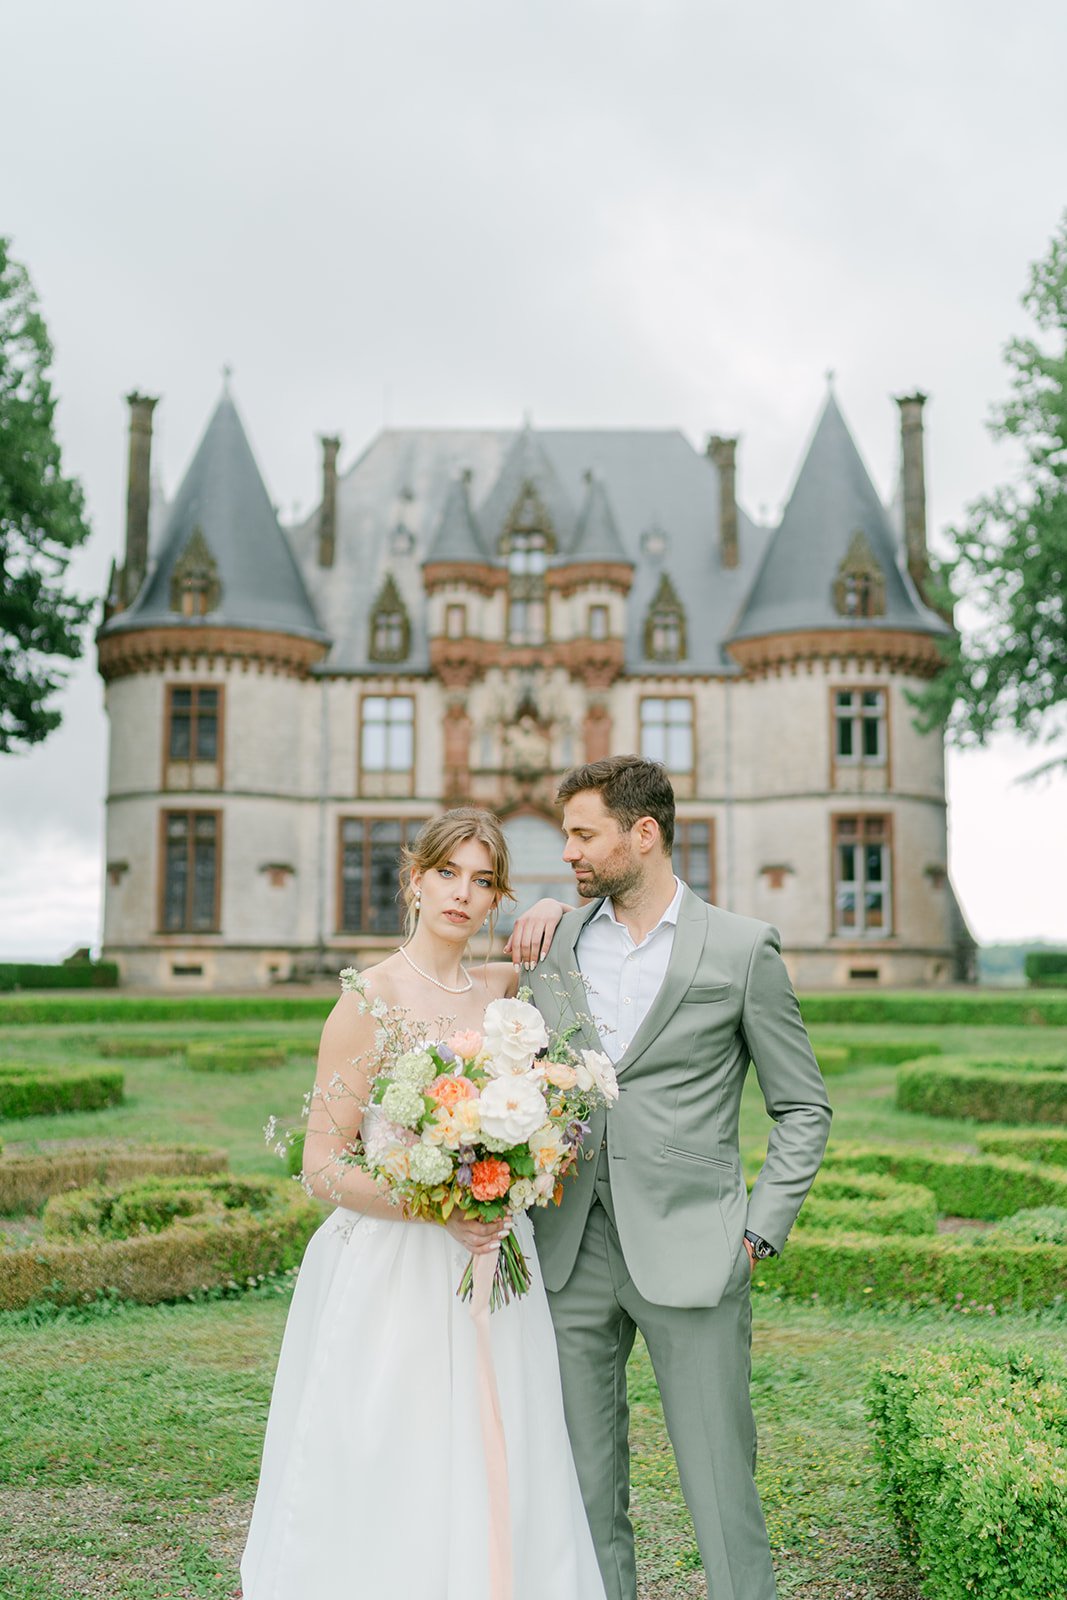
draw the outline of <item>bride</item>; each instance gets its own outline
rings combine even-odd
[[[488,1322],[506,1446],[511,1532],[510,1585],[490,1582],[489,1487],[480,1423],[475,1327],[455,1288],[469,1256],[494,1250],[511,1222],[484,1224],[453,1214],[445,1227],[403,1217],[365,1173],[339,1159],[360,1129],[368,1081],[357,1065],[373,1052],[376,1023],[366,1003],[402,1008],[429,1038],[480,1028],[487,1003],[515,992],[518,974],[510,964],[463,967],[466,944],[510,893],[508,851],[498,821],[487,812],[460,807],[425,824],[400,868],[411,937],[394,954],[365,972],[365,1004],[355,992],[342,993],[324,1027],[304,1153],[305,1177],[319,1197],[337,1204],[308,1245],[286,1327],[268,1420],[260,1481],[241,1570],[244,1600],[307,1600],[311,1596],[362,1597],[410,1594],[429,1600],[603,1600],[604,1594],[566,1433],[554,1336],[528,1217],[513,1222],[534,1279],[529,1293],[494,1312]]]

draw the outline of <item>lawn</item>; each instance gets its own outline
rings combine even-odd
[[[221,1600],[237,1592],[236,1568],[254,1487],[267,1401],[287,1306],[288,1285],[281,1281],[240,1297],[152,1308],[107,1305],[79,1313],[0,1314],[0,1592],[6,1599]],[[759,1478],[783,1597],[821,1600],[919,1600],[919,1591],[878,1500],[863,1403],[867,1369],[880,1358],[977,1332],[985,1339],[1062,1349],[1064,1312],[970,1315],[960,1312],[847,1309],[784,1301],[757,1286],[754,1299],[753,1393],[760,1433]],[[270,1113],[295,1121],[313,1070],[310,1055],[281,1067],[232,1076],[190,1072],[176,1056],[119,1061],[126,1074],[126,1103],[108,1110],[0,1124],[7,1145],[58,1138],[164,1138],[225,1145],[237,1172],[279,1172],[261,1132]],[[631,1365],[635,1517],[644,1600],[704,1596],[705,1589],[647,1358],[639,1346]],[[835,1137],[974,1146],[974,1125],[899,1113],[892,1104],[895,1068],[872,1065],[831,1078]],[[0,1057],[91,1058],[103,1034],[82,1026],[0,1028]],[[945,1051],[1067,1046],[1067,1029],[950,1028],[913,1030],[919,1045],[934,1036]],[[767,1124],[753,1074],[743,1105],[742,1143],[748,1149],[765,1138]],[[228,1026],[224,1031],[307,1038],[307,1022]],[[906,1037],[909,1029],[818,1029],[819,1037]],[[129,1032],[180,1039],[172,1020],[158,1028],[141,1021]],[[211,1024],[197,1024],[186,1032],[210,1035]]]

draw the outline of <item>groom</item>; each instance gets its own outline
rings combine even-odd
[[[569,772],[558,789],[567,841],[564,856],[589,907],[567,914],[533,980],[533,998],[552,1029],[584,1019],[575,1046],[603,1049],[618,1066],[620,1096],[612,1110],[595,1114],[578,1172],[560,1207],[535,1212],[538,1251],[556,1331],[569,1433],[608,1600],[637,1600],[634,1541],[630,1516],[626,1362],[639,1329],[652,1358],[667,1425],[713,1600],[772,1600],[776,1593],[766,1529],[754,1479],[756,1439],[749,1392],[752,1263],[781,1250],[821,1161],[832,1114],[772,927],[700,901],[672,872],[675,799],[664,768],[637,756],[616,756]],[[737,1140],[740,1092],[751,1060],[772,1121],[767,1157],[750,1196],[746,1196]]]

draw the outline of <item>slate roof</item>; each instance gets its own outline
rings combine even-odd
[[[864,627],[944,634],[950,630],[944,620],[924,605],[899,558],[900,543],[887,510],[881,502],[832,392],[826,401],[778,529],[770,543],[732,637],[737,639],[798,630],[855,628],[855,619],[840,614],[833,605],[832,590],[837,571],[856,533],[861,530],[885,577],[885,615],[863,620]]]
[[[465,513],[455,485],[464,470],[470,475],[464,488],[475,527],[468,560],[496,559],[500,535],[525,484],[532,483],[552,519],[562,549],[555,560],[605,558],[617,539],[622,558],[634,564],[626,646],[628,669],[653,676],[736,671],[721,647],[752,583],[770,532],[739,511],[740,565],[723,570],[719,562],[719,490],[717,468],[677,430],[534,430],[528,425],[520,430],[384,430],[341,478],[338,487],[335,565],[323,569],[317,562],[317,512],[289,534],[315,610],[334,644],[322,671],[378,675],[396,672],[397,667],[369,662],[369,617],[385,574],[392,572],[412,623],[412,652],[401,670],[418,673],[429,669],[421,564],[429,558],[459,559]],[[689,655],[680,665],[649,662],[644,654],[644,616],[665,570],[692,618]]]
[[[325,638],[288,542],[280,526],[232,398],[223,393],[177,493],[167,509],[166,520],[151,553],[149,574],[131,608],[112,617],[101,631],[107,634],[150,625],[186,626],[211,625],[274,630],[297,635]],[[172,572],[198,528],[217,566],[222,595],[216,609],[201,617],[183,617],[171,607]]]

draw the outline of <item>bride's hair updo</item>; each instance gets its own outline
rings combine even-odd
[[[459,807],[450,810],[424,824],[411,845],[402,849],[399,878],[401,893],[406,910],[405,933],[410,939],[418,922],[414,894],[410,881],[412,871],[423,872],[445,865],[458,845],[473,840],[483,843],[489,852],[493,887],[497,899],[490,917],[490,938],[500,901],[504,899],[516,900],[510,881],[510,855],[500,823],[493,814],[475,807]]]

